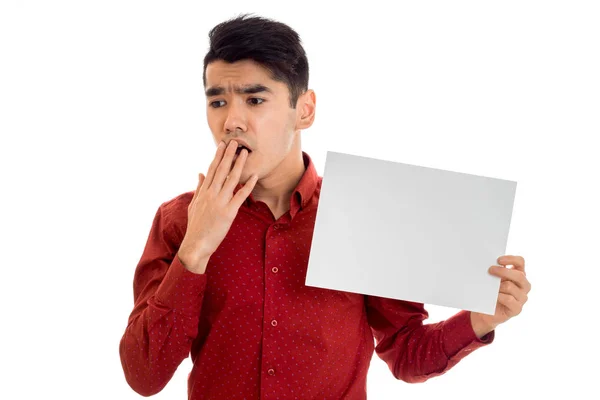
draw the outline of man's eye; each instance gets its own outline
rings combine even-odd
[[[217,101],[214,101],[210,103],[210,107],[214,108],[218,108],[219,106],[215,104],[222,103],[224,103],[224,101],[220,100]]]
[[[251,98],[247,100],[249,101],[252,106],[262,104],[265,100],[261,98]],[[258,103],[254,102],[256,101],[260,101]]]

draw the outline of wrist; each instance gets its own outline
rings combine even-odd
[[[203,274],[205,272],[209,257],[192,258],[185,255],[185,253],[178,252],[177,255],[181,264],[185,267],[184,268],[193,273],[199,274]]]
[[[492,325],[484,321],[480,318],[478,314],[471,312],[470,314],[470,318],[473,330],[478,339],[480,339],[495,329],[497,325]]]

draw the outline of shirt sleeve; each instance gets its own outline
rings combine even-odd
[[[480,339],[475,334],[470,319],[470,312],[463,310],[444,321],[431,324],[423,324],[423,320],[427,319],[429,315],[422,303],[411,302],[374,296],[365,296],[367,318],[376,341],[375,353],[387,364],[395,378],[410,383],[417,383],[424,382],[428,379],[445,373],[471,352],[476,349],[492,343],[495,336],[495,331],[491,331]]]
[[[134,307],[128,319],[128,324],[121,339],[119,349],[121,361],[126,380],[132,389],[144,396],[149,396],[160,392],[172,377],[176,369],[189,354],[191,345],[197,334],[201,307],[206,286],[206,275],[193,273],[186,269],[177,255],[179,244],[175,239],[172,227],[165,215],[163,202],[156,212],[144,250],[136,268],[133,281]]]

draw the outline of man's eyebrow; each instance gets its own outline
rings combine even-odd
[[[273,95],[273,91],[269,88],[261,84],[255,84],[239,87],[235,87],[234,91],[238,94],[253,94],[263,92],[267,92]],[[217,86],[215,87],[209,87],[206,91],[206,97],[209,97],[221,95],[225,93],[225,89],[221,86]]]

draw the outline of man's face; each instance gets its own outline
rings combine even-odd
[[[221,141],[228,142],[236,137],[247,143],[252,151],[248,156],[239,183],[244,183],[256,172],[261,180],[270,174],[290,153],[297,139],[297,109],[292,109],[289,104],[289,91],[285,83],[272,80],[267,70],[252,60],[243,60],[233,63],[229,63],[219,60],[206,65],[207,120],[216,146]]]

